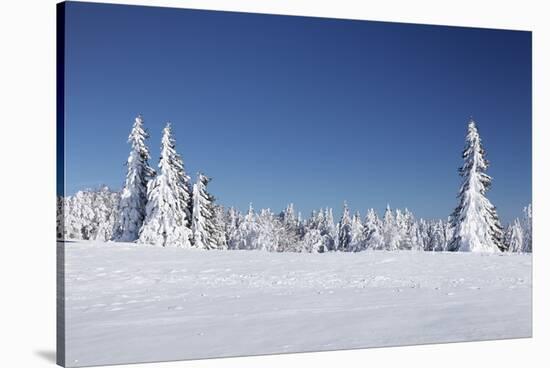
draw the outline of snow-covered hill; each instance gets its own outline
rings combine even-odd
[[[257,251],[204,251],[193,249],[163,248],[120,243],[84,242],[65,242],[67,366],[75,366],[322,350],[521,337],[531,337],[531,254],[495,254],[367,251],[359,253],[273,253]]]

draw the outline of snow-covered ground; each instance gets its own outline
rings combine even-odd
[[[76,366],[308,351],[522,337],[531,337],[531,254],[485,255],[468,253],[388,252],[335,253],[319,254],[270,253],[257,251],[208,251],[142,246],[120,243],[66,242],[66,364]]]

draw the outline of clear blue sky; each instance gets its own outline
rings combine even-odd
[[[521,208],[531,201],[531,32],[525,32],[234,13],[146,7],[68,3],[66,17],[66,188],[67,194],[104,183],[118,190],[123,185],[129,148],[126,140],[135,116],[141,112],[150,135],[151,164],[157,168],[161,130],[167,120],[172,122],[180,154],[192,179],[199,170],[214,178],[209,188],[221,204],[246,209],[250,201],[257,208],[271,208],[278,211],[291,201],[306,217],[312,209],[330,206],[339,214],[344,200],[363,214],[370,206],[381,212],[389,202],[392,207],[410,208],[419,218],[447,217],[456,205],[456,194],[461,181],[458,175],[467,121],[471,115],[477,122],[491,165],[488,173],[495,178],[489,195],[504,223],[521,214]]]

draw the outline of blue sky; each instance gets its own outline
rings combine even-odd
[[[525,32],[344,20],[79,3],[67,3],[66,26],[65,174],[67,194],[102,184],[118,189],[123,185],[129,146],[125,142],[136,114],[142,113],[150,136],[151,164],[157,168],[161,130],[167,121],[172,122],[178,149],[192,178],[199,170],[214,178],[209,189],[223,205],[246,209],[250,201],[258,208],[269,207],[278,211],[291,201],[306,216],[313,209],[328,206],[339,212],[345,199],[353,210],[377,209],[381,213],[388,202],[393,207],[409,207],[418,217],[431,218],[447,217],[455,206],[460,180],[458,173],[468,118],[475,118],[491,165],[488,173],[495,178],[489,196],[504,223],[519,215],[523,206],[531,201],[531,32]]]

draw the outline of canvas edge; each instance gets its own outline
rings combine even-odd
[[[65,194],[64,146],[65,92],[65,2],[56,3],[56,95],[56,196],[62,196]],[[56,363],[61,366],[65,366],[65,270],[65,262],[64,241],[56,241]],[[59,226],[63,227],[64,223],[64,211],[63,206],[56,209],[61,212],[57,214],[61,220]]]

